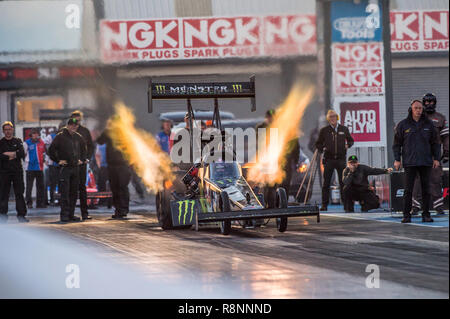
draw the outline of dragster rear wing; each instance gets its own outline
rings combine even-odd
[[[152,113],[153,109],[152,104],[152,100],[157,99],[180,99],[223,98],[251,98],[251,110],[252,112],[256,110],[255,94],[255,76],[253,75],[248,82],[215,82],[203,83],[199,82],[181,83],[153,83],[151,79],[149,80],[148,91],[148,112]]]

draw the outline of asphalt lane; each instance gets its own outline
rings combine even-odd
[[[273,220],[262,228],[248,229],[234,226],[229,236],[223,236],[217,227],[204,227],[197,232],[192,229],[164,231],[158,226],[155,214],[151,209],[138,212],[130,214],[128,220],[118,221],[110,219],[110,214],[92,211],[94,219],[86,222],[63,225],[55,223],[55,215],[30,216],[31,222],[23,227],[42,228],[75,238],[88,247],[100,248],[108,257],[140,267],[148,277],[163,280],[170,284],[180,278],[195,280],[203,286],[204,297],[208,298],[207,292],[226,284],[231,284],[238,297],[261,298],[449,298],[448,227],[437,228],[383,222],[371,220],[342,218],[338,216],[322,216],[319,224],[314,217],[290,218],[287,232],[279,234]],[[367,265],[375,265],[379,268],[380,288],[367,288],[366,279],[371,273]]]

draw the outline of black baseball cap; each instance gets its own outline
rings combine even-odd
[[[358,160],[357,156],[353,155],[352,155],[348,158],[348,162],[358,162]]]
[[[267,110],[265,115],[267,116],[265,117],[272,116],[275,114],[275,110],[273,109],[268,109],[270,110]]]
[[[79,123],[79,121],[75,118],[70,118],[69,120],[68,118],[67,125],[73,124],[74,125],[78,125]]]

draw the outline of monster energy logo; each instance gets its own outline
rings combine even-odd
[[[233,88],[233,92],[237,93],[242,92],[242,85],[240,84],[234,84],[232,86]]]
[[[165,93],[166,89],[165,85],[155,85],[155,86],[157,93]]]
[[[182,201],[178,201],[178,212],[179,210],[178,218],[178,222],[181,226],[181,224],[185,225],[186,223],[186,218],[190,211],[190,218],[189,222],[191,223],[193,217],[195,204],[195,200],[184,200]],[[181,223],[181,219],[183,215],[183,223]],[[184,205],[184,210],[183,208]],[[190,210],[189,208],[190,205]]]

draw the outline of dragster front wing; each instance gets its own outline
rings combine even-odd
[[[248,210],[242,210],[227,212],[207,212],[206,199],[201,199],[179,200],[170,202],[173,226],[181,226],[198,225],[198,223],[210,223],[235,220],[248,220],[264,218],[297,217],[316,216],[319,223],[320,219],[320,215],[318,206],[308,205],[293,206],[285,208],[252,209]]]

